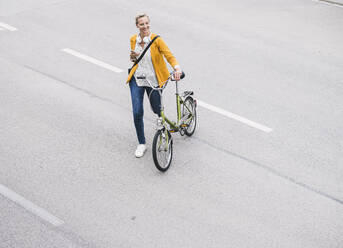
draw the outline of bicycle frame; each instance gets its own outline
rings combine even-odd
[[[180,97],[178,87],[178,81],[175,82],[176,86],[176,94],[175,92],[176,97],[177,115],[177,120],[178,121],[174,122],[167,118],[165,114],[164,113],[164,109],[162,93],[160,91],[161,107],[161,111],[160,113],[162,118],[162,122],[163,126],[166,126],[165,123],[168,123],[169,125],[173,130],[175,132],[179,131],[181,118],[181,104],[183,103],[183,99]]]
[[[175,81],[176,91],[175,95],[176,95],[177,116],[177,118],[176,122],[172,121],[168,119],[164,112],[164,107],[163,100],[162,91],[167,85],[171,79],[172,77],[172,73],[169,78],[164,82],[162,87],[155,87],[149,83],[153,90],[157,90],[160,95],[161,105],[160,114],[162,118],[162,123],[163,127],[172,133],[180,131],[180,127],[184,127],[181,125],[183,125],[181,121],[181,106],[184,102],[183,96],[182,98],[179,93],[178,82],[180,81]],[[191,110],[187,107],[189,106],[182,105],[185,107],[191,112]],[[169,130],[167,124],[170,126]],[[193,116],[189,117],[192,118]],[[188,95],[184,96],[187,97],[187,96]]]

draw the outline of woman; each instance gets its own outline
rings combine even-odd
[[[154,86],[161,86],[168,78],[170,74],[164,59],[164,57],[174,69],[174,76],[176,80],[179,80],[182,73],[181,69],[177,61],[161,37],[158,37],[152,44],[139,63],[132,68],[129,74],[127,81],[130,87],[134,121],[137,137],[139,143],[135,152],[135,156],[139,158],[143,156],[147,148],[144,133],[143,110],[144,91],[148,96],[151,92],[150,103],[155,114],[160,115],[160,96],[157,91],[153,91],[149,84],[149,82]],[[150,18],[146,14],[142,14],[135,17],[135,19],[137,28],[139,29],[139,34],[133,35],[130,39],[130,44],[131,48],[130,61],[135,62],[144,49],[156,35],[150,32]]]

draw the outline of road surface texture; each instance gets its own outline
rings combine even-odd
[[[279,0],[158,1],[88,0],[0,0],[0,248],[101,247],[175,248],[186,247],[205,248],[214,247],[343,248],[343,5],[341,1]],[[198,126],[192,138],[174,134],[174,158],[168,173],[161,173],[155,168],[151,153],[152,140],[155,130],[155,118],[145,98],[145,126],[148,150],[143,158],[135,159],[134,153],[137,143],[133,122],[129,89],[125,83],[129,61],[129,37],[138,31],[133,17],[141,11],[150,14],[152,31],[162,36],[186,73],[186,78],[180,82],[181,90],[193,90],[198,100]],[[166,111],[171,118],[175,116],[174,84],[165,89]]]

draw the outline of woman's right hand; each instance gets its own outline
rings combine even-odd
[[[136,58],[141,54],[134,52],[136,51],[131,51],[130,55],[130,59],[133,63],[134,62],[138,59]]]

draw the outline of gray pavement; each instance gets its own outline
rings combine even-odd
[[[0,1],[0,22],[15,27],[16,31],[0,28],[0,183],[63,221],[62,225],[55,226],[0,194],[0,247],[223,247],[343,247],[343,171],[342,166],[343,84],[343,8],[318,1],[305,0],[219,1],[144,1],[114,1],[110,0],[28,1]],[[134,23],[135,13],[144,11],[151,15],[152,31],[162,35],[188,75],[181,84],[182,90],[193,89],[200,100],[272,128],[273,132],[267,133],[199,106],[197,131],[192,138],[175,135],[173,164],[166,174],[159,173],[154,166],[150,148],[154,131],[154,117],[146,103],[145,110],[145,127],[149,150],[143,158],[137,160],[133,155],[137,142],[133,125],[129,89],[125,84],[130,35],[137,32]],[[113,72],[63,52],[63,48],[70,48],[122,69],[122,73]],[[165,93],[168,113],[174,114],[173,86],[169,85]]]

